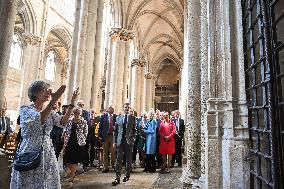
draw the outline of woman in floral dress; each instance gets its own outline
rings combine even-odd
[[[21,139],[19,146],[19,152],[24,152],[33,150],[37,150],[43,147],[40,165],[36,169],[20,172],[12,168],[12,171],[10,187],[12,189],[56,189],[61,188],[60,181],[58,164],[53,147],[50,137],[50,133],[54,125],[60,126],[68,121],[72,111],[76,97],[78,96],[78,89],[73,93],[69,109],[63,117],[59,116],[56,112],[52,110],[53,106],[65,91],[66,87],[65,85],[61,86],[54,94],[49,88],[49,84],[43,81],[35,81],[30,86],[28,90],[28,95],[32,103],[31,105],[22,106],[20,109],[20,117]],[[44,140],[42,143],[43,130],[45,124]],[[48,102],[48,105],[44,105]]]

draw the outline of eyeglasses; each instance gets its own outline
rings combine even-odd
[[[76,115],[80,115],[82,113],[78,112],[75,112],[72,114]]]

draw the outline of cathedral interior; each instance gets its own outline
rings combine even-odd
[[[93,108],[102,112],[107,106],[112,105],[117,113],[121,112],[123,103],[129,102],[138,115],[152,108],[170,112],[178,109],[186,125],[181,182],[184,188],[253,188],[260,189],[265,188],[284,189],[284,0],[112,0],[0,0],[0,72],[0,107],[5,107],[10,118],[13,131],[18,129],[16,122],[20,106],[30,103],[27,93],[28,86],[35,80],[43,80],[49,83],[54,90],[64,84],[68,88],[60,100],[62,105],[70,101],[73,89],[80,87],[80,97],[85,103],[85,109]]]

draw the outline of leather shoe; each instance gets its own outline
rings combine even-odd
[[[113,186],[115,186],[119,184],[120,184],[120,178],[116,178],[112,183]]]
[[[130,177],[129,176],[125,176],[123,179],[123,182],[127,182],[128,181]]]
[[[104,173],[106,173],[110,170],[106,169],[105,169],[101,172]]]

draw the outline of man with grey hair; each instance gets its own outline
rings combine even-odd
[[[109,171],[109,152],[111,155],[111,159],[110,157],[112,167],[114,168],[115,160],[115,151],[113,147],[113,136],[115,125],[116,119],[116,115],[114,114],[114,110],[112,106],[109,106],[107,109],[106,113],[103,114],[100,119],[99,136],[102,142],[103,148],[103,160],[104,168],[102,172],[105,173]]]

